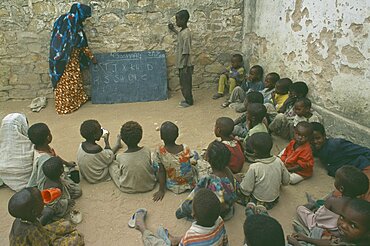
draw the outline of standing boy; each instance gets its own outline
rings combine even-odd
[[[179,77],[181,89],[183,96],[185,100],[181,101],[179,105],[184,108],[193,105],[192,84],[192,74],[194,68],[192,64],[191,47],[191,33],[187,25],[190,16],[188,10],[182,10],[176,13],[176,25],[182,29],[178,32],[174,26],[171,22],[168,26],[171,31],[175,32],[178,36],[176,54],[177,58],[176,61],[176,65],[179,70]]]

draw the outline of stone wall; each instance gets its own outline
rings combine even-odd
[[[306,0],[299,0],[289,1],[281,0],[269,1],[245,0],[245,13],[244,26],[243,51],[248,59],[249,64],[261,64],[267,72],[276,71],[284,77],[289,77],[296,81],[301,80],[307,82],[310,88],[309,97],[317,104],[317,108],[326,118],[325,124],[332,135],[348,136],[357,141],[370,146],[370,109],[369,105],[370,97],[370,41],[369,37],[370,27],[370,2],[361,0],[312,1]]]
[[[174,52],[176,45],[176,36],[169,32],[167,26],[170,20],[174,21],[174,14],[182,8],[188,9],[191,15],[189,26],[193,34],[193,46],[195,66],[194,84],[200,84],[206,82],[214,82],[223,65],[229,62],[229,54],[241,51],[242,26],[243,18],[243,0],[237,0],[124,0],[104,0],[88,1],[80,1],[93,7],[93,14],[85,23],[85,30],[89,41],[89,45],[93,52],[137,51],[141,50],[164,49],[167,53],[168,75],[171,89],[179,85],[174,64],[175,59]],[[49,41],[53,22],[62,14],[68,12],[73,1],[51,0],[3,0],[0,4],[0,100],[33,98],[37,96],[45,96],[52,97],[48,68]]]

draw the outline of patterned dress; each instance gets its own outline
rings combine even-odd
[[[82,52],[91,59],[93,58],[93,54],[87,46],[83,48],[74,48],[72,51],[69,62],[67,64],[62,76],[61,77],[54,92],[55,94],[55,109],[58,114],[67,114],[77,110],[83,104],[89,99],[85,92],[83,88],[83,84],[81,71],[80,66],[80,52]]]

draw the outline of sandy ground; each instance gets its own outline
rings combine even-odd
[[[69,115],[59,116],[54,112],[54,102],[50,100],[47,108],[38,113],[30,112],[27,106],[30,101],[8,102],[0,104],[0,119],[10,112],[22,112],[26,114],[30,123],[45,122],[51,129],[53,136],[52,145],[60,156],[67,160],[75,160],[78,146],[82,140],[79,131],[80,124],[87,119],[95,119],[111,132],[111,143],[114,144],[114,138],[123,123],[130,120],[138,121],[144,129],[144,135],[141,144],[153,149],[161,143],[159,132],[155,130],[156,126],[167,120],[176,121],[180,129],[180,136],[177,143],[184,143],[199,151],[207,146],[215,137],[213,132],[215,120],[222,115],[235,118],[239,115],[230,109],[220,109],[221,99],[216,101],[211,99],[213,90],[207,89],[199,89],[194,91],[195,99],[195,106],[184,109],[176,107],[181,98],[180,92],[175,93],[168,101],[141,103],[102,105],[86,104],[76,112]],[[165,226],[173,235],[181,235],[190,227],[190,222],[183,220],[177,220],[174,213],[181,201],[186,198],[187,194],[176,195],[168,191],[162,202],[153,203],[152,198],[154,191],[143,194],[123,194],[110,182],[92,185],[82,181],[83,196],[77,200],[76,208],[83,213],[83,222],[78,225],[78,230],[84,234],[86,245],[142,245],[140,233],[133,229],[129,229],[127,225],[128,219],[137,208],[144,207],[148,209],[147,226],[154,232],[159,225]],[[320,165],[316,165],[313,177],[295,186],[283,187],[278,205],[270,211],[270,215],[276,218],[283,226],[286,235],[292,232],[291,222],[295,215],[295,208],[306,202],[305,191],[317,197],[323,197],[332,189],[333,179],[328,176]],[[7,203],[13,192],[7,188],[0,188],[0,245],[9,245],[7,240],[13,219],[7,212]],[[242,226],[245,219],[243,207],[236,205],[236,214],[230,221],[226,222],[226,227],[229,238],[230,245],[242,245],[244,236]],[[276,138],[274,149],[275,154],[285,147],[286,142]]]

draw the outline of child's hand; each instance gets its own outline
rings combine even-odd
[[[163,190],[159,190],[158,192],[154,193],[153,197],[153,201],[158,202],[156,201],[161,201],[163,198],[165,194],[165,191]]]
[[[236,173],[238,174],[234,174],[235,179],[240,183],[241,183],[244,177],[244,174],[242,173]]]
[[[294,233],[290,236],[299,241],[306,241],[310,238],[300,233]]]
[[[294,237],[292,236],[294,235],[288,235],[287,238],[287,240],[289,244],[294,246],[299,245],[300,245],[300,244],[296,238]]]
[[[176,30],[173,24],[174,23],[170,23],[169,22],[168,27],[170,30],[175,32]]]
[[[73,167],[77,166],[76,162],[72,161],[69,162],[68,161],[66,165],[69,167]]]
[[[102,135],[102,138],[106,141],[108,141],[110,134],[109,130],[107,133]]]
[[[121,140],[121,136],[119,134],[117,135],[116,144],[117,148],[119,149],[123,147]]]

